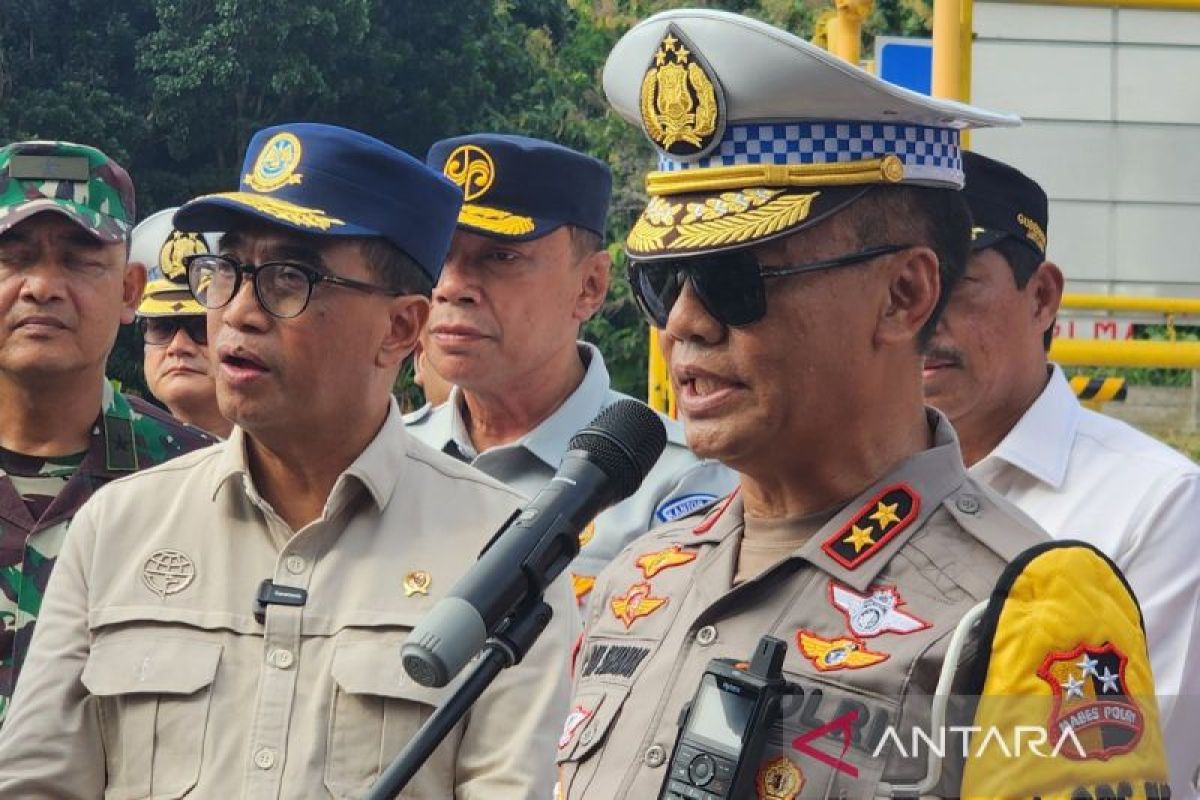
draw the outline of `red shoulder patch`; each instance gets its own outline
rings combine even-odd
[[[898,534],[912,523],[917,517],[920,505],[920,497],[906,484],[895,484],[884,489],[867,503],[845,526],[830,537],[822,545],[822,549],[841,566],[852,571],[873,556]]]

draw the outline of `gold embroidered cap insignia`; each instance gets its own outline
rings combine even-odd
[[[256,160],[251,173],[244,177],[244,182],[251,188],[259,192],[270,192],[286,185],[301,183],[303,176],[295,172],[301,159],[302,149],[300,141],[293,133],[281,132],[273,136],[265,143]]]
[[[676,159],[698,158],[710,152],[720,141],[725,129],[725,102],[721,84],[704,59],[674,25],[668,27],[643,78],[640,93],[640,110],[643,127],[648,136],[657,146]]]

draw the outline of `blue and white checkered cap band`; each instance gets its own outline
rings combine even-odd
[[[659,154],[659,169],[666,172],[754,164],[776,164],[781,165],[843,163],[895,155],[904,163],[904,182],[961,188],[964,182],[959,130],[910,124],[870,122],[827,122],[823,123],[754,123],[729,125],[718,147],[710,155],[687,163]]]

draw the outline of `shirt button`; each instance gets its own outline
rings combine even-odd
[[[956,506],[961,512],[974,515],[980,511],[981,505],[978,497],[972,494],[964,494],[956,497]]]
[[[706,625],[697,632],[695,637],[698,644],[702,646],[707,646],[713,643],[717,638],[717,629],[711,625]]]
[[[294,655],[291,651],[284,649],[276,649],[271,652],[269,656],[269,662],[277,668],[285,670],[290,668],[294,663]]]
[[[254,753],[254,761],[257,767],[264,770],[269,770],[274,766],[275,760],[275,752],[269,748],[261,748]]]
[[[295,575],[303,573],[307,566],[306,560],[302,557],[295,555],[287,557],[286,562],[286,567],[289,572]]]
[[[666,759],[665,749],[659,745],[653,745],[646,750],[644,757],[644,762],[648,767],[655,768],[662,766]]]
[[[594,737],[593,727],[589,726],[580,734],[580,744],[587,746],[591,742]]]

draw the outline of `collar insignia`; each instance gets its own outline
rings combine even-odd
[[[640,582],[632,585],[624,595],[615,596],[611,601],[611,609],[616,619],[622,622],[626,629],[630,628],[637,619],[649,616],[667,604],[669,599],[665,597],[653,597],[650,583]]]
[[[676,27],[671,25],[657,48],[643,79],[640,92],[640,112],[644,130],[652,142],[673,158],[683,160],[699,158],[714,149],[720,141],[725,129],[725,102],[722,88],[715,74],[697,50]]]
[[[805,777],[798,765],[786,756],[780,756],[762,764],[756,778],[757,800],[795,800],[806,782]]]
[[[905,604],[897,588],[886,586],[871,586],[868,595],[861,595],[848,587],[829,581],[829,600],[844,615],[850,631],[857,638],[871,638],[885,633],[908,634],[932,627],[930,623],[899,609]]]
[[[595,534],[595,523],[594,520],[588,524],[578,536],[579,544],[581,549],[587,545],[593,538]]]
[[[693,534],[700,535],[709,532],[732,502],[738,493],[740,487],[733,490],[720,504],[716,509],[712,512],[693,529]]]
[[[1138,743],[1144,729],[1144,715],[1134,699],[1127,694],[1126,672],[1127,656],[1110,643],[1095,647],[1081,643],[1069,652],[1049,652],[1038,671],[1038,676],[1048,683],[1053,694],[1053,705],[1049,725],[1051,730],[1071,729],[1075,736],[1066,740],[1060,753],[1073,760],[1095,760],[1106,761],[1114,756],[1132,751]]]
[[[809,630],[800,629],[797,633],[797,640],[800,650],[819,672],[837,671],[844,669],[861,669],[883,662],[889,658],[890,654],[870,651],[861,641],[849,638],[824,639]]]
[[[257,158],[250,174],[246,175],[243,180],[248,186],[256,191],[266,193],[287,185],[301,184],[303,175],[295,172],[301,159],[302,149],[300,141],[294,134],[287,132],[280,132],[271,137],[264,145]]]
[[[822,549],[842,567],[849,570],[854,569],[876,554],[884,545],[912,523],[917,518],[921,498],[906,484],[898,484],[886,488],[869,502],[844,526],[822,544]]]
[[[694,561],[697,557],[696,552],[683,552],[681,545],[676,544],[667,549],[642,555],[635,561],[635,565],[642,570],[643,576],[648,579],[667,569],[680,566]]]

